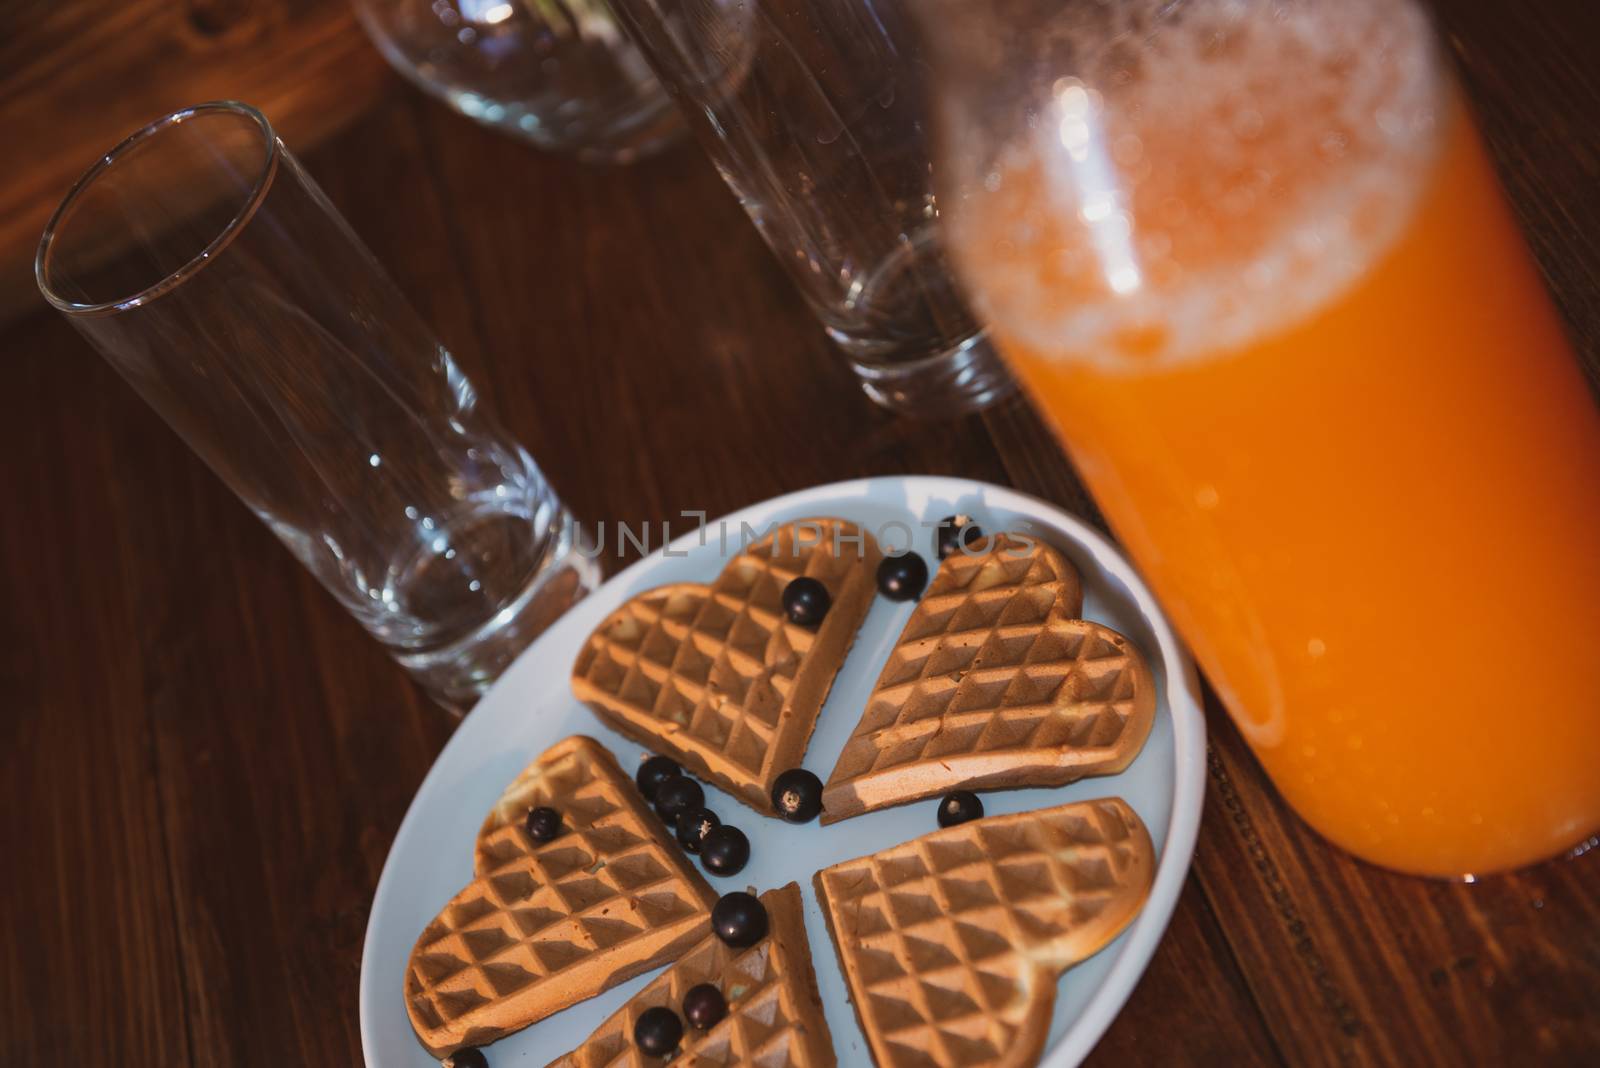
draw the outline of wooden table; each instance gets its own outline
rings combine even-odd
[[[359,1062],[357,979],[366,914],[387,849],[413,791],[453,727],[65,323],[40,312],[3,330],[7,375],[0,408],[5,497],[0,533],[0,910],[0,1064],[341,1065]],[[895,420],[867,403],[712,170],[691,147],[627,170],[592,170],[540,155],[458,118],[394,80],[355,123],[308,157],[311,169],[583,518],[657,522],[693,508],[716,513],[817,482],[896,471],[946,473],[1004,482],[1092,515],[1066,460],[1024,404],[954,423]],[[1390,876],[1334,852],[1289,814],[1214,701],[1207,808],[1192,871],[1164,942],[1129,1004],[1092,1056],[1095,1064],[1600,1063],[1600,862],[1593,855],[1464,886]],[[1593,58],[1600,20],[1583,0],[1495,3],[1446,4],[1441,12],[1523,221],[1593,374],[1600,354],[1600,87]]]

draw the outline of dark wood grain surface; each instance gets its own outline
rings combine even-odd
[[[8,373],[0,397],[0,917],[0,1065],[340,1065],[360,1063],[356,987],[367,908],[389,844],[415,788],[453,727],[68,326],[41,311],[0,331]],[[953,423],[895,420],[866,402],[709,166],[689,147],[627,170],[588,170],[481,130],[390,79],[347,129],[307,156],[314,173],[582,517],[658,521],[692,508],[717,514],[771,495],[842,477],[899,472],[950,473],[1007,483],[1093,515],[1066,461],[1025,403]],[[1600,859],[1590,855],[1464,886],[1391,876],[1334,852],[1286,811],[1214,700],[1207,809],[1192,870],[1168,934],[1131,1001],[1091,1057],[1095,1064],[1600,1064]],[[1585,0],[1460,1],[1439,8],[1518,210],[1592,375],[1600,381],[1600,18]]]

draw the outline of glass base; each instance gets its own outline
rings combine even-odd
[[[849,360],[868,396],[880,406],[900,414],[932,418],[951,417],[980,411],[1016,393],[1016,382],[981,330],[941,353],[904,363],[877,363],[856,359]]]
[[[458,715],[464,715],[527,646],[574,605],[599,585],[602,574],[594,553],[586,555],[578,550],[591,548],[590,536],[563,509],[561,534],[547,552],[544,562],[521,592],[473,632],[445,645],[418,651],[390,649],[395,660],[406,669],[435,702]]]

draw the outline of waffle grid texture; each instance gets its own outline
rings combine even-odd
[[[1058,974],[1101,949],[1133,919],[1148,894],[1155,864],[1151,840],[1139,817],[1122,800],[1112,798],[969,822],[819,872],[813,879],[858,1017],[878,1068],[968,1068],[1035,1064],[1049,1029]]]
[[[643,1054],[632,1039],[638,1016],[650,1008],[665,1006],[682,1016],[683,997],[691,987],[707,982],[717,986],[729,1004],[728,1016],[704,1032],[685,1025],[684,1038],[670,1063],[701,1068],[832,1068],[835,1064],[832,1041],[823,1014],[803,922],[799,887],[794,884],[760,895],[769,915],[770,934],[748,949],[731,949],[713,934],[704,939],[606,1021],[577,1049],[551,1063],[550,1068],[659,1068],[663,1060]]]
[[[895,643],[858,723],[828,778],[823,797],[824,823],[958,789],[1062,785],[1084,776],[1122,771],[1142,747],[1155,717],[1154,681],[1143,658],[1127,638],[1108,627],[1081,619],[1082,595],[1078,572],[1054,548],[1002,534],[980,543],[981,552],[951,554],[944,562]]]
[[[801,763],[823,701],[872,600],[880,553],[871,534],[841,519],[823,518],[786,523],[731,558],[713,584],[675,584],[648,590],[630,600],[597,627],[574,662],[573,690],[606,724],[648,748],[677,760],[691,773],[717,785],[764,814],[772,814],[770,792],[777,775]],[[798,576],[814,577],[828,589],[833,605],[815,630],[788,622],[781,603],[784,587]]]
[[[510,785],[480,830],[475,849],[475,878],[447,904],[423,932],[413,950],[404,981],[407,1011],[420,1040],[437,1057],[462,1046],[484,1044],[668,961],[707,934],[714,895],[608,752],[588,737],[574,736],[549,749]],[[548,843],[534,843],[522,823],[527,809],[551,806],[562,815],[561,833]]]

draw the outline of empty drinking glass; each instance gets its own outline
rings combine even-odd
[[[870,397],[891,409],[934,416],[979,408],[1007,394],[1014,386],[959,291],[942,246],[921,80],[922,60],[898,0],[815,0],[801,5],[762,0],[613,0],[613,7],[671,93],[676,94],[704,148],[833,340],[843,349]]]
[[[683,130],[678,112],[639,54],[615,22],[604,0],[353,0],[366,31],[393,66],[420,87],[483,124],[520,136],[545,149],[571,152],[588,162],[627,162],[672,142]]]
[[[105,155],[73,187],[47,226],[36,259],[37,282],[44,294],[436,700],[459,708],[480,694],[527,643],[597,582],[595,566],[578,551],[585,537],[525,451],[479,409],[472,385],[256,109],[225,101],[179,111],[148,125]]]

